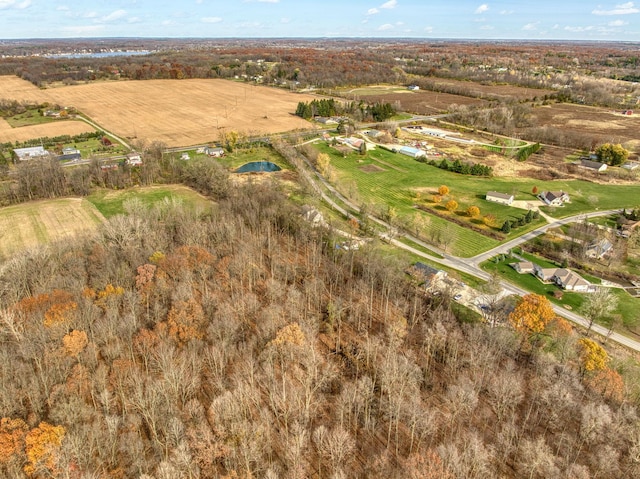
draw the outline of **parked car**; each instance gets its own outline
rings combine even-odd
[[[462,294],[458,293],[455,295],[454,295],[453,299],[457,301],[458,301],[462,298]]]

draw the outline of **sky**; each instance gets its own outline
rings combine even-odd
[[[563,40],[640,41],[640,1],[540,0],[535,1],[411,0],[177,0],[0,0],[0,39],[106,37],[201,37],[212,38],[235,37],[353,37]]]

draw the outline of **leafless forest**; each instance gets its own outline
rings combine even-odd
[[[210,213],[198,215],[171,201],[150,209],[134,202],[127,204],[128,214],[111,219],[96,237],[40,249],[13,258],[0,269],[1,312],[0,467],[6,477],[130,478],[304,477],[419,478],[619,478],[640,475],[640,444],[637,391],[604,363],[592,368],[582,340],[561,320],[551,320],[543,335],[532,336],[511,328],[461,323],[452,312],[447,298],[429,296],[374,249],[341,253],[330,247],[330,231],[309,230],[297,210],[273,185],[250,184],[226,190]]]

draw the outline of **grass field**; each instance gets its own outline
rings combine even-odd
[[[25,126],[36,125],[48,123],[64,121],[59,119],[48,116],[41,115],[38,110],[34,109],[30,109],[22,113],[18,114],[11,117],[6,118],[6,120],[12,128],[17,128]]]
[[[589,196],[596,196],[598,200],[596,206],[600,209],[610,209],[636,206],[640,197],[640,185],[602,185],[579,180],[555,181],[542,181],[525,178],[503,177],[484,178],[460,175],[418,162],[408,157],[377,148],[363,157],[354,152],[345,157],[327,144],[316,144],[318,150],[329,154],[338,186],[346,193],[353,189],[360,203],[369,202],[375,205],[389,205],[396,209],[398,216],[407,218],[419,213],[414,207],[419,193],[422,203],[432,207],[436,206],[431,200],[440,185],[447,185],[450,189],[449,197],[457,200],[459,215],[466,220],[463,212],[471,205],[479,206],[481,215],[490,214],[496,215],[498,227],[507,219],[513,219],[523,215],[526,211],[485,201],[486,192],[492,190],[515,195],[515,199],[524,201],[537,200],[531,191],[535,185],[539,191],[562,189],[570,194],[572,201],[564,207],[546,209],[553,217],[562,217],[594,210],[594,206],[589,201]],[[497,245],[498,241],[452,223],[443,219],[431,216],[429,230],[437,233],[448,225],[456,239],[450,249],[452,253],[463,256],[472,256]],[[509,237],[522,234],[534,226],[514,230]]]
[[[13,254],[28,248],[90,232],[95,231],[100,223],[104,222],[104,216],[87,200],[79,198],[64,198],[60,199],[33,202],[7,207],[0,209],[0,260],[5,260]]]
[[[178,198],[187,206],[196,209],[206,209],[211,207],[211,202],[207,199],[192,189],[182,185],[163,185],[159,186],[142,187],[124,190],[115,190],[99,189],[86,198],[105,218],[109,218],[119,214],[125,213],[124,204],[127,200],[135,199],[139,200],[146,205],[152,205],[169,198]]]
[[[54,103],[64,106],[73,106],[108,131],[124,138],[163,142],[169,146],[184,146],[201,144],[218,140],[225,131],[235,130],[249,135],[282,132],[309,127],[309,123],[293,114],[299,101],[310,101],[316,97],[272,88],[216,79],[126,81],[91,83],[41,90],[29,83],[14,76],[0,76],[0,98]],[[0,142],[3,132],[0,128]]]

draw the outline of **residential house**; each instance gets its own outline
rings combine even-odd
[[[590,283],[575,272],[564,268],[559,268],[556,272],[552,280],[560,287],[565,290],[570,291],[585,292],[592,291],[596,288]]]
[[[533,274],[538,277],[541,281],[546,282],[553,282],[553,278],[558,268],[544,268],[534,263],[533,270]]]
[[[372,129],[365,132],[365,134],[371,138],[377,138],[383,135],[384,134],[382,131],[374,129]]]
[[[503,193],[493,191],[489,191],[486,195],[486,200],[489,201],[499,203],[499,204],[510,205],[514,202],[514,195],[511,195]]]
[[[132,166],[138,166],[143,164],[142,158],[140,153],[134,152],[132,152],[126,155],[126,159],[125,161],[127,165]]]
[[[607,168],[607,164],[596,161],[595,161],[588,159],[583,158],[582,157],[580,166],[583,168],[593,171],[600,172],[604,172]]]
[[[545,203],[550,206],[562,206],[566,202],[570,202],[570,198],[568,194],[562,191],[545,191],[538,195],[538,198],[542,200]]]
[[[417,262],[408,270],[408,274],[417,278],[425,281],[424,285],[427,289],[432,286],[433,286],[436,281],[447,276],[447,274],[445,271],[437,269],[421,262]]]
[[[590,283],[575,272],[564,268],[543,268],[538,265],[534,265],[534,275],[544,282],[554,283],[561,288],[568,291],[591,292],[595,290],[595,286]]]
[[[67,147],[62,149],[62,154],[57,157],[58,160],[65,161],[73,161],[80,160],[81,158],[81,154],[79,150],[75,148]]]
[[[313,226],[322,226],[325,222],[322,213],[317,209],[313,207],[308,205],[303,205],[303,211],[302,215],[304,220],[309,222]]]
[[[209,156],[219,158],[224,156],[224,149],[220,147],[205,147],[203,152]]]
[[[406,146],[402,146],[398,151],[398,152],[407,156],[409,156],[415,159],[419,158],[423,158],[426,157],[426,152],[423,150],[417,148]]]
[[[534,269],[534,265],[532,262],[526,261],[519,261],[521,262],[512,263],[509,265],[513,268],[519,273],[521,274],[528,273],[533,273]]]
[[[590,258],[599,259],[610,252],[613,248],[613,244],[607,239],[603,238],[588,245],[586,252],[586,255]]]
[[[36,147],[18,148],[13,150],[18,160],[23,161],[32,159],[45,158],[50,157],[50,153],[47,149],[46,151],[43,146],[34,146]]]

